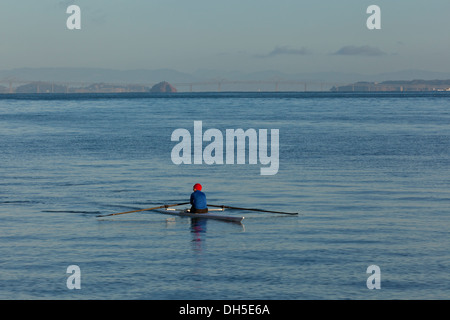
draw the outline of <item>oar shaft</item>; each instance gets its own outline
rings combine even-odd
[[[174,204],[168,205],[164,205],[156,207],[144,209],[135,210],[131,211],[116,213],[104,215],[100,215],[96,217],[103,217],[119,215],[125,214],[138,212],[147,211],[164,208],[189,204],[189,202],[185,202],[185,203]]]
[[[277,211],[267,210],[251,208],[245,208],[228,206],[220,205],[214,205],[208,204],[208,206],[215,207],[232,209],[241,210],[253,211],[262,212],[274,213],[283,214],[294,215],[298,215],[298,213],[283,212]]]

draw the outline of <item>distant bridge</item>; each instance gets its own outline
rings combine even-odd
[[[196,88],[200,88],[211,87],[211,91],[221,92],[224,91],[271,91],[275,92],[282,91],[298,91],[302,92],[313,91],[329,91],[332,87],[346,84],[344,83],[330,82],[322,81],[307,81],[285,80],[228,80],[207,80],[209,81],[197,82],[174,83],[173,85],[178,89],[182,87],[187,89],[188,92],[194,92]]]

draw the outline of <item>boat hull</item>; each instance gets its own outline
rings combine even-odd
[[[161,213],[171,215],[178,216],[182,216],[194,218],[198,218],[211,219],[231,222],[240,223],[241,223],[244,218],[245,217],[234,216],[230,216],[212,213],[190,213],[188,209],[171,209],[167,208],[169,209],[161,209],[153,210]]]

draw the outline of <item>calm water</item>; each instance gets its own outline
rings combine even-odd
[[[403,95],[307,94],[223,94],[179,94],[172,96],[113,95],[89,96],[22,96],[18,99],[0,95],[0,299],[450,299],[449,207],[450,201],[450,95],[410,94]],[[194,120],[202,120],[204,129],[280,129],[280,170],[275,176],[260,176],[261,165],[173,165],[170,154],[175,143],[169,139],[176,128],[186,128],[193,134]],[[300,212],[298,216],[228,210],[229,214],[246,216],[243,225],[212,221],[195,223],[189,219],[148,212],[99,219],[97,215],[187,201],[194,182],[201,182],[211,204]],[[68,265],[79,265],[81,272],[81,290],[69,290],[66,285]],[[378,265],[381,270],[381,290],[369,290],[366,285],[369,265]]]

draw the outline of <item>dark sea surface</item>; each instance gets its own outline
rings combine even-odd
[[[287,300],[310,299],[450,299],[450,93],[437,94],[231,93],[187,94],[170,95],[119,94],[101,95],[0,95],[0,299],[268,299]],[[202,121],[203,130],[218,129],[225,135],[226,129],[279,129],[279,172],[275,175],[260,175],[261,164],[188,164],[176,165],[171,160],[171,149],[178,143],[170,140],[173,131],[181,127],[194,133],[194,121]],[[198,221],[149,211],[102,218],[96,216],[188,201],[193,184],[202,183],[210,204],[293,212],[300,212],[298,216],[234,210],[224,213],[245,217],[243,225],[210,220]],[[66,282],[70,275],[67,271],[69,265],[78,265],[81,272],[81,289],[68,289]],[[368,289],[366,282],[371,275],[365,271],[372,265],[379,265],[381,289]]]

